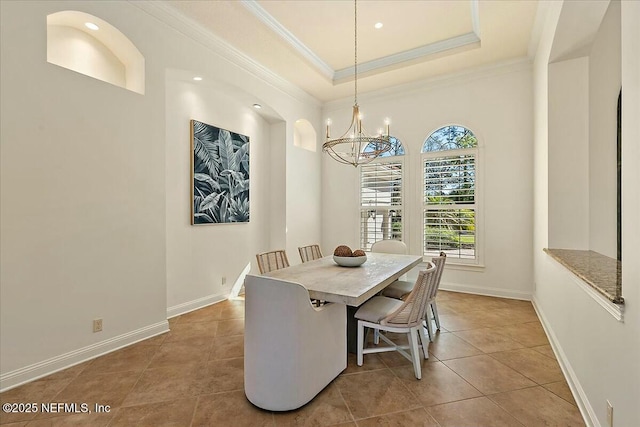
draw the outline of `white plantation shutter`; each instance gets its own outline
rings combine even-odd
[[[426,208],[424,212],[425,246],[424,256],[436,256],[442,251],[446,253],[449,257],[472,260],[476,258],[475,231],[475,208],[457,209],[440,209]],[[472,224],[473,229],[469,230],[467,226],[460,226],[463,221]]]
[[[426,159],[424,163],[425,183],[425,195],[431,196],[433,204],[463,204],[474,203],[475,195],[475,154],[467,154],[465,155],[431,158]],[[433,200],[436,196],[439,200]]]
[[[393,239],[402,240],[403,227],[402,222],[403,198],[403,164],[402,159],[394,158],[386,158],[360,166],[361,185],[361,198],[360,203],[361,207],[360,230],[361,241],[360,245],[363,250],[370,251],[371,246],[375,241],[385,239]]]

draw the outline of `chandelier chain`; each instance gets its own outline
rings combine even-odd
[[[357,30],[357,0],[355,0],[354,3],[354,45],[355,43],[354,50],[354,76],[355,94],[354,105],[358,105],[357,95],[358,93],[358,72],[357,49],[358,45]]]

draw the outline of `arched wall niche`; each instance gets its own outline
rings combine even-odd
[[[294,146],[302,148],[309,151],[316,152],[317,141],[316,140],[316,132],[314,128],[308,120],[304,119],[297,119],[294,125]]]
[[[95,16],[80,11],[62,11],[47,15],[47,61],[51,63],[118,86],[140,94],[144,94],[145,84],[145,64],[144,57],[131,41],[119,30],[107,22]],[[91,23],[97,26],[97,30],[89,29],[85,23]]]

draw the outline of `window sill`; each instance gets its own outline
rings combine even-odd
[[[624,305],[624,299],[621,295],[621,263],[614,259],[605,256],[593,251],[545,248],[544,251],[553,259],[572,273],[576,283],[589,295],[619,321],[623,321]]]
[[[468,271],[481,271],[485,269],[485,265],[483,264],[459,263],[457,263],[448,257],[445,265],[445,269],[453,270]],[[423,262],[425,266],[427,262],[431,261],[431,257],[423,257]]]

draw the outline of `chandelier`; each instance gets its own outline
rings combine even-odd
[[[331,121],[327,120],[326,135],[326,141],[323,145],[323,151],[330,155],[334,160],[346,164],[350,164],[356,167],[361,164],[365,164],[370,162],[382,154],[391,150],[392,148],[389,135],[389,122],[385,120],[385,133],[380,132],[375,136],[368,136],[362,124],[362,115],[360,114],[357,95],[358,70],[357,53],[357,0],[354,0],[354,81],[355,91],[353,110],[351,124],[345,133],[337,139],[331,139],[330,134],[330,129]]]

